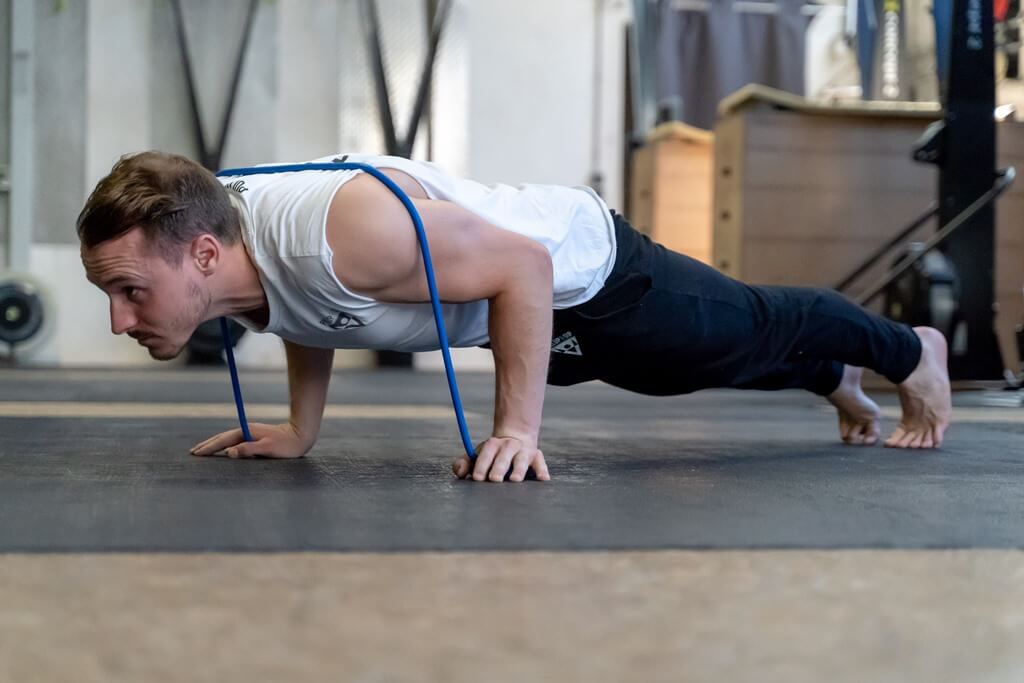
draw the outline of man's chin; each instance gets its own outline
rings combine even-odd
[[[181,346],[176,348],[168,346],[159,346],[157,347],[147,347],[149,354],[153,359],[163,361],[173,360],[181,354],[185,347]]]

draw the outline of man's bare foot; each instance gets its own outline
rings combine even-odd
[[[837,408],[840,432],[843,441],[848,444],[861,445],[872,445],[878,442],[880,434],[879,422],[880,412],[879,407],[863,391],[861,385],[862,368],[845,365],[840,386],[826,398]]]
[[[947,347],[945,339],[939,331],[928,327],[915,327],[914,331],[920,339],[922,346],[922,355],[916,368],[906,380],[898,385],[902,416],[899,424],[893,433],[885,442],[885,446],[900,448],[936,448],[940,446],[951,416],[951,395],[947,364]]]

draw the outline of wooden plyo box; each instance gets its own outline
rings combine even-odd
[[[654,129],[643,146],[633,153],[633,174],[630,221],[637,229],[668,248],[710,264],[712,252],[713,136],[710,132],[677,122],[660,124]]]
[[[812,104],[802,98],[759,86],[748,86],[722,101],[715,131],[713,248],[712,266],[745,282],[768,284],[833,286],[936,200],[937,168],[911,160],[911,147],[929,124],[942,116],[937,106],[920,103],[856,103],[839,107]],[[1024,180],[1018,180],[996,203],[995,279],[998,335],[1005,358],[1016,345],[1015,330],[1024,320]],[[998,166],[1012,165],[1024,173],[1024,124],[1010,120],[997,125]],[[853,291],[873,283],[895,260],[894,252],[861,279]],[[935,220],[925,223],[910,239],[925,240],[935,232]]]
[[[812,105],[801,98],[758,86],[748,86],[722,102],[716,127],[713,265],[727,274],[751,283],[831,286],[936,200],[937,169],[911,160],[911,145],[940,114],[937,107],[851,106],[840,108]]]
[[[1024,323],[1024,176],[1024,123],[1017,121],[1004,121],[997,127],[997,162],[999,167],[1013,166],[1017,171],[1019,179],[997,200],[996,209],[995,297],[997,316],[997,334],[1004,361],[1016,346],[1017,328]],[[1015,365],[1009,369],[1016,371],[1021,370]]]

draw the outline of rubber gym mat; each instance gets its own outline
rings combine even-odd
[[[542,445],[554,480],[514,485],[456,481],[447,470],[460,448],[453,418],[326,419],[317,447],[306,458],[288,461],[191,457],[188,447],[232,425],[231,419],[130,417],[88,418],[0,417],[0,552],[123,551],[483,551],[704,548],[1024,548],[1023,409],[962,408],[942,451],[903,451],[845,446],[838,442],[835,415],[821,399],[799,392],[713,391],[673,398],[640,397],[600,384],[548,389]],[[145,402],[231,402],[226,372],[110,372],[61,373],[5,371],[0,382],[0,406],[12,401]],[[334,378],[329,401],[333,406],[354,404],[446,406],[444,376],[428,372],[341,372]],[[474,440],[481,440],[488,430],[494,385],[488,373],[459,375]],[[250,404],[287,403],[286,377],[282,374],[242,374]],[[883,394],[884,430],[892,429],[896,396]]]

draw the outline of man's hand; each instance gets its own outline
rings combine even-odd
[[[191,455],[204,456],[214,455],[224,451],[227,456],[233,458],[249,458],[259,456],[274,458],[300,458],[312,448],[314,440],[303,437],[291,423],[272,425],[257,423],[250,423],[250,432],[254,440],[250,442],[245,442],[241,429],[237,428],[217,435],[198,444],[191,449]]]
[[[452,462],[452,471],[459,479],[468,478],[471,474],[474,481],[482,481],[488,479],[494,482],[502,482],[511,465],[512,469],[509,481],[520,482],[525,479],[528,469],[532,468],[538,480],[549,481],[550,477],[543,454],[533,443],[518,438],[494,436],[481,444],[476,449],[477,456],[474,465],[465,454]]]

